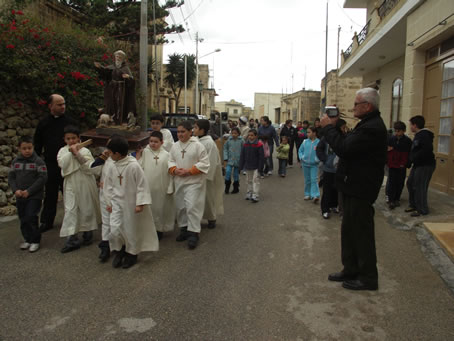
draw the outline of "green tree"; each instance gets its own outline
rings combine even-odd
[[[122,40],[134,43],[139,41],[140,37],[140,1],[134,0],[59,0],[59,2],[66,5],[84,15],[86,19],[86,25],[96,28],[104,28],[109,36],[117,40]],[[159,5],[158,0],[151,0],[148,3],[148,17],[150,24],[152,21],[152,13],[153,1],[157,7],[155,13],[156,21],[157,42],[160,44],[168,43],[165,34],[180,33],[185,31],[182,25],[168,25],[165,19],[170,14],[168,9],[179,7],[184,4],[184,0],[167,0],[164,5]],[[154,38],[152,26],[149,29],[149,44],[154,44]]]
[[[166,72],[165,81],[172,91],[176,100],[177,105],[178,107],[181,92],[184,88],[185,84],[185,66],[184,59],[185,55],[183,54],[173,53],[175,54],[169,55],[169,61],[167,65]],[[187,86],[189,89],[192,85],[196,77],[196,72],[195,55],[186,55],[187,59]]]

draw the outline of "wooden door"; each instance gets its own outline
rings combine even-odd
[[[436,158],[436,169],[432,178],[431,185],[436,188],[447,193],[454,194],[454,131],[452,121],[454,110],[454,58],[448,58],[426,67],[425,83],[424,90],[424,116],[426,120],[426,128],[435,133],[434,146],[434,151]]]

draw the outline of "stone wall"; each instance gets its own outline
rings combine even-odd
[[[29,135],[33,136],[41,114],[33,112],[29,106],[23,103],[22,99],[12,94],[0,94],[0,216],[15,214],[15,198],[11,190],[8,185],[8,173],[13,159],[17,156],[18,150],[18,142],[21,136]]]

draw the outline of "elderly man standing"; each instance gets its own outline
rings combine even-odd
[[[342,286],[347,289],[356,290],[378,290],[378,276],[376,256],[374,228],[374,209],[373,205],[377,198],[384,178],[384,168],[387,156],[387,131],[379,111],[379,92],[372,88],[364,88],[357,91],[354,106],[354,116],[361,120],[350,134],[344,135],[336,129],[335,124],[339,117],[331,118],[325,114],[321,120],[322,132],[326,140],[340,159],[336,176],[336,186],[343,196],[344,206],[344,211],[341,229],[341,255],[343,267],[343,271],[328,275],[328,280],[343,282]]]
[[[57,94],[52,94],[48,100],[48,106],[51,113],[40,121],[35,131],[34,140],[35,151],[39,156],[43,156],[47,167],[47,181],[45,187],[45,193],[43,209],[41,213],[40,226],[40,231],[44,232],[52,228],[56,214],[56,209],[58,198],[58,193],[63,187],[63,179],[61,175],[61,170],[57,162],[57,152],[65,145],[64,138],[64,128],[69,125],[78,125],[76,121],[65,115],[65,99],[61,96]]]

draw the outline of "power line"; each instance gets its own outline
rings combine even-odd
[[[352,19],[351,18],[347,13],[344,8],[340,6],[338,2],[336,2],[336,5],[340,8],[343,13],[353,24],[359,26],[357,27],[362,27],[365,26],[357,23]]]

